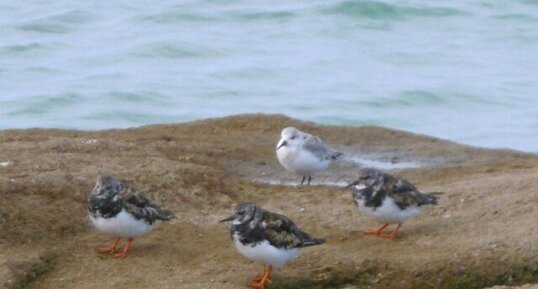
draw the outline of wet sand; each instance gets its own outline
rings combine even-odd
[[[305,249],[297,260],[274,272],[273,282],[268,288],[481,288],[499,285],[538,284],[538,156],[507,150],[488,150],[466,146],[425,136],[377,127],[348,127],[322,126],[277,115],[242,115],[182,124],[146,126],[134,129],[91,132],[39,129],[1,131],[0,139],[0,288],[244,288],[248,278],[257,274],[261,267],[240,256],[232,246],[227,225],[217,223],[239,202],[254,201],[268,209],[286,214],[309,233],[328,239],[325,245]],[[110,173],[143,191],[158,203],[174,212],[177,218],[136,241],[129,255],[122,261],[97,255],[95,249],[111,241],[91,227],[87,220],[86,199],[99,173]],[[358,164],[376,165],[413,182],[424,191],[442,191],[439,205],[427,208],[417,217],[406,222],[398,238],[390,242],[361,233],[378,225],[359,214],[353,204],[350,191],[341,187],[353,179]],[[283,171],[276,160],[274,149],[282,127],[294,126],[320,136],[333,148],[344,153],[345,157],[325,173],[314,177],[313,186],[296,187],[301,178]]]

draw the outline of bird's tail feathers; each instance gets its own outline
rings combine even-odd
[[[159,213],[159,219],[166,221],[170,220],[174,218],[176,218],[174,214],[171,211],[167,210],[161,210]]]
[[[428,192],[428,194],[438,196],[438,195],[442,195],[446,193],[444,192]]]
[[[325,243],[325,239],[321,238],[314,238],[306,240],[303,243],[303,247],[319,245]]]
[[[339,152],[335,152],[331,154],[331,158],[334,160],[339,158],[339,157],[343,155],[343,153]]]
[[[425,196],[424,204],[429,204],[438,205],[438,199],[437,195],[444,194],[441,192],[431,192],[423,195]]]

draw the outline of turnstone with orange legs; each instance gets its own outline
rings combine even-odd
[[[383,224],[379,228],[365,232],[367,233],[388,239],[393,239],[402,225],[404,221],[414,216],[420,212],[421,206],[430,204],[437,205],[437,200],[436,193],[422,193],[416,189],[414,185],[405,180],[396,178],[379,170],[370,168],[364,168],[359,170],[358,179],[347,186],[353,187],[352,194],[355,203],[359,210],[365,215]],[[383,230],[391,224],[397,224],[396,228],[390,233],[383,233]]]
[[[262,275],[250,281],[249,287],[257,289],[264,289],[266,284],[270,281],[271,272],[273,267],[280,267],[289,261],[296,258],[299,254],[300,248],[322,244],[326,241],[320,238],[314,238],[299,229],[290,219],[285,216],[265,210],[253,203],[243,203],[236,206],[233,215],[221,221],[222,222],[231,221],[231,236],[234,244],[239,253],[251,260],[264,264],[264,267]]]
[[[95,186],[89,196],[88,201],[88,207],[89,217],[93,225],[100,231],[104,233],[116,237],[111,245],[98,249],[100,253],[112,254],[114,258],[122,258],[126,256],[130,248],[134,238],[150,232],[163,221],[171,220],[174,216],[170,211],[162,209],[140,193],[110,176],[106,175],[98,178]],[[127,242],[122,251],[117,253],[116,248],[119,243],[121,238],[127,238]]]

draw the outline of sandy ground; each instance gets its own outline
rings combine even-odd
[[[0,131],[0,288],[118,288],[244,288],[248,279],[262,268],[237,254],[230,241],[228,226],[217,221],[230,214],[235,203],[253,200],[268,209],[286,214],[308,233],[328,239],[327,244],[305,249],[297,260],[274,272],[272,288],[483,288],[501,285],[535,288],[538,280],[538,156],[511,151],[474,148],[424,136],[376,127],[333,127],[301,122],[282,116],[246,115],[175,125],[148,126],[135,129],[91,132],[34,129]],[[128,182],[176,214],[177,219],[164,224],[149,235],[136,240],[128,258],[117,260],[98,255],[95,248],[109,243],[110,239],[94,230],[87,221],[86,199],[99,173],[110,173]],[[424,191],[443,191],[439,205],[427,208],[417,217],[406,223],[397,239],[391,241],[363,235],[362,231],[378,226],[359,214],[353,204],[350,192],[341,186],[352,180],[358,163],[376,164],[412,181]],[[327,172],[315,177],[313,186],[296,187],[300,178],[282,171],[275,157],[274,148],[282,128],[290,125],[320,135],[334,148],[344,153],[346,157]]]

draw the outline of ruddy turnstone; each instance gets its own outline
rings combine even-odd
[[[384,238],[391,239],[395,237],[403,222],[419,213],[421,206],[431,204],[437,205],[437,197],[432,193],[425,194],[417,190],[415,186],[408,181],[396,178],[377,169],[365,168],[359,170],[358,179],[347,187],[353,187],[352,194],[355,204],[362,213],[371,218],[383,224],[379,228],[365,232]],[[383,233],[383,230],[390,224],[397,224],[397,226],[390,234]]]
[[[314,238],[299,229],[290,219],[285,216],[265,210],[253,203],[241,203],[235,207],[234,214],[226,219],[221,220],[221,222],[232,221],[231,228],[231,236],[234,244],[239,253],[251,260],[262,263],[264,267],[262,275],[250,281],[249,287],[259,289],[264,289],[265,284],[270,281],[270,275],[273,267],[279,267],[298,256],[300,248],[310,246],[322,244],[326,240],[319,238]]]
[[[293,127],[288,127],[282,130],[280,139],[276,147],[276,151],[277,157],[281,165],[287,170],[302,176],[301,186],[307,178],[307,184],[310,185],[313,174],[327,169],[333,160],[337,159],[342,153],[331,150],[325,144],[319,137],[303,132]]]
[[[163,221],[171,220],[174,216],[170,211],[162,209],[140,193],[134,190],[125,184],[108,175],[105,175],[98,178],[95,186],[89,195],[88,202],[88,207],[89,217],[92,223],[97,229],[106,234],[116,237],[111,245],[99,249],[99,253],[104,253],[113,254],[113,258],[121,258],[125,257],[130,248],[134,238],[141,235],[148,233]],[[116,254],[116,248],[119,243],[121,238],[127,238],[127,242],[122,251]]]

